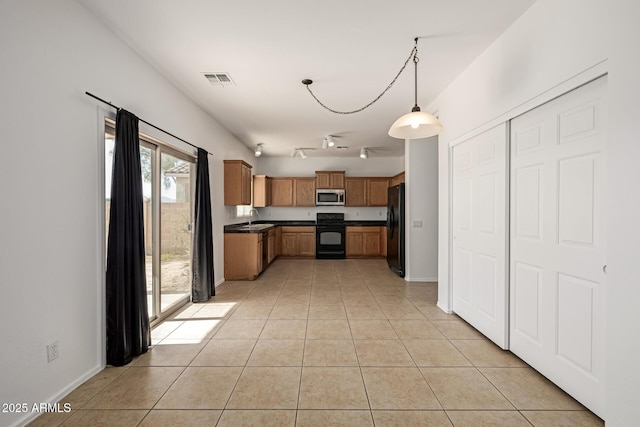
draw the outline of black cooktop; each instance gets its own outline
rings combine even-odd
[[[331,224],[344,224],[344,213],[317,213],[316,218],[316,222],[318,225]]]

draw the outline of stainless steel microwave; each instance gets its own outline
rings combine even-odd
[[[341,206],[345,204],[345,189],[316,189],[316,206]]]

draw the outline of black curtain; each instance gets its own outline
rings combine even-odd
[[[147,302],[143,216],[143,200],[138,125],[138,118],[129,112],[121,109],[117,112],[113,164],[110,213],[107,255],[106,296],[107,364],[115,366],[127,365],[134,356],[147,352],[151,341]]]
[[[192,256],[192,302],[204,302],[209,300],[211,296],[215,295],[214,269],[213,248],[212,223],[208,161],[208,152],[198,147],[197,171],[195,195],[195,221]]]

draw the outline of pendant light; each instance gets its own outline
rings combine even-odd
[[[402,116],[394,122],[388,132],[389,136],[400,139],[417,139],[430,137],[438,134],[443,130],[443,126],[437,118],[430,114],[421,111],[417,103],[417,68],[419,60],[417,53],[417,46],[418,38],[415,38],[415,46],[413,58],[414,66],[414,106],[410,112]]]

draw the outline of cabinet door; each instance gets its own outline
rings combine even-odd
[[[241,180],[241,205],[251,205],[251,183],[252,179],[251,172],[251,168],[250,168],[243,164],[241,170],[242,175]]]
[[[366,206],[366,178],[345,178],[345,206]]]
[[[376,229],[376,231],[369,232],[363,233],[363,255],[368,256],[380,256],[380,234],[376,227],[371,227]]]
[[[253,207],[264,207],[271,206],[271,178],[265,175],[253,175]]]
[[[294,178],[294,206],[315,206],[315,178]]]
[[[271,178],[272,206],[293,206],[293,178]]]
[[[331,184],[331,174],[328,172],[316,172],[316,188],[321,189],[329,189]]]
[[[247,205],[251,204],[251,166],[243,161],[239,160],[224,160],[224,205]]]
[[[368,178],[368,206],[387,206],[388,194],[389,178]]]
[[[347,229],[346,236],[346,257],[355,256],[363,256],[363,233],[359,232],[349,232]]]
[[[333,172],[335,173],[330,173],[330,188],[335,189],[344,189],[345,187],[345,173],[343,172]]]
[[[287,233],[283,232],[281,242],[282,242],[281,247],[281,252],[283,256],[297,256],[297,233]]]
[[[297,255],[302,256],[315,256],[315,248],[316,238],[315,233],[298,233],[297,238]]]
[[[276,237],[275,229],[271,229],[268,234],[267,247],[267,260],[269,264],[273,261],[276,255],[275,254],[275,235]]]
[[[384,227],[380,227],[380,248],[381,246],[380,255],[386,257],[387,255],[387,228],[383,226]]]

